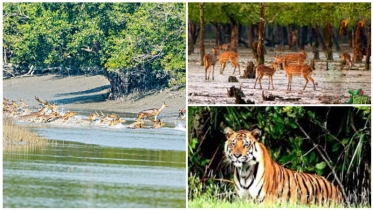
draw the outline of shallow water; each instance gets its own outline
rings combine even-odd
[[[43,124],[22,124],[25,126],[30,127],[45,138],[56,140],[55,143],[38,146],[20,146],[3,149],[3,207],[131,207],[186,207],[186,149],[185,130],[172,128],[150,129],[127,129],[122,127],[110,128],[91,126],[67,126]]]

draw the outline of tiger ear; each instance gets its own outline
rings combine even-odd
[[[224,130],[224,134],[225,134],[227,139],[231,138],[230,137],[234,132],[230,127],[226,127]]]
[[[253,129],[255,130],[251,131],[251,133],[256,139],[260,139],[259,138],[261,135],[261,130],[257,129]]]

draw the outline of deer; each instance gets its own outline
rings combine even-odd
[[[273,80],[273,76],[276,71],[278,64],[279,63],[273,62],[272,65],[272,67],[270,67],[263,65],[258,65],[256,68],[256,78],[254,88],[255,90],[256,86],[257,80],[259,80],[260,89],[262,89],[261,80],[263,77],[265,75],[269,77],[269,80],[268,89],[270,89],[271,81],[272,83],[272,89],[274,89]]]
[[[160,119],[156,120],[155,124],[150,128],[160,128],[165,126],[167,124],[165,122],[161,122],[161,120]]]
[[[165,107],[169,107],[168,106],[164,101],[160,108],[156,109],[158,108],[153,108],[144,110],[138,113],[137,123],[138,122],[142,121],[140,120],[146,117],[152,121],[153,122],[155,122],[157,117]],[[152,118],[154,115],[154,121]]]
[[[229,44],[222,44],[224,45],[220,45],[218,48],[224,51],[228,51],[230,47]]]
[[[43,102],[36,96],[35,95],[35,100],[37,100],[41,105],[42,103],[42,106],[50,108],[53,112],[56,112],[58,108],[58,106],[54,103],[55,104],[51,104],[47,101],[49,100],[45,100],[45,102]]]
[[[186,107],[185,107],[181,109],[180,108],[178,117],[180,120],[184,120],[186,117]]]
[[[60,116],[53,118],[49,119],[48,122],[61,122],[59,121],[63,122],[66,121],[71,117],[76,115],[78,113],[71,111],[68,110],[62,117],[60,114]]]
[[[234,74],[237,67],[238,67],[238,71],[240,76],[240,66],[238,62],[239,54],[236,52],[232,51],[228,51],[220,54],[219,58],[220,68],[220,74],[223,74],[225,67],[227,62],[230,62],[234,67],[234,69],[233,74]]]
[[[136,121],[134,122],[129,125],[128,124],[128,128],[136,129],[143,128],[144,128],[144,122],[140,122]]]
[[[119,124],[123,122],[126,122],[124,119],[120,118],[120,116],[116,114],[113,113],[109,116],[113,119],[109,121],[111,122],[110,123],[109,126],[113,126]]]
[[[353,64],[351,58],[350,54],[346,52],[343,52],[341,56],[341,70],[343,70],[343,68],[347,65],[349,65],[349,69],[351,70]]]
[[[213,54],[205,54],[203,58],[204,65],[205,71],[205,80],[209,80],[211,72],[211,68],[210,67],[212,67],[212,80],[214,80],[214,69],[217,59],[218,50],[217,48],[213,48],[212,51]],[[210,70],[207,77],[207,72],[209,68],[210,68]]]
[[[48,115],[45,115],[39,116],[33,121],[35,122],[39,122],[44,123],[48,122],[53,121],[54,118],[58,118],[62,116],[57,112],[52,112]]]
[[[19,120],[25,121],[29,121],[33,122],[34,121],[40,117],[45,115],[45,114],[48,109],[48,107],[42,107],[39,111],[31,113],[31,114],[19,116],[18,119]]]
[[[304,51],[300,53],[289,54],[285,55],[275,55],[275,61],[273,62],[279,63],[283,63],[286,56],[288,63],[295,63],[302,64],[306,61],[307,55],[305,51]]]
[[[286,55],[283,64],[283,66],[288,78],[288,86],[287,90],[291,91],[291,87],[292,77],[295,76],[303,76],[306,82],[303,89],[304,91],[308,83],[308,79],[309,81],[310,79],[313,84],[313,88],[314,92],[316,89],[315,85],[314,80],[311,75],[312,73],[312,69],[309,65],[305,64],[298,64],[288,65],[287,57]]]

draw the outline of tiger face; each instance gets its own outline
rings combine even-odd
[[[249,164],[249,166],[253,165],[259,161],[255,159],[254,153],[257,152],[256,148],[257,138],[260,136],[261,132],[260,130],[256,129],[252,131],[242,130],[235,132],[231,128],[227,127],[224,131],[227,139],[225,143],[224,149],[226,158],[238,168],[242,168],[244,164]]]

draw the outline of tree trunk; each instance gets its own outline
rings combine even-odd
[[[217,23],[212,23],[212,26],[213,24],[216,30],[215,41],[215,46],[219,46],[221,45],[219,37],[220,37],[220,35],[219,24]]]
[[[323,38],[321,34],[320,33],[319,27],[316,23],[315,30],[315,31],[317,35],[318,40],[321,45],[323,50],[325,51],[326,50],[326,46]]]
[[[333,47],[332,38],[332,27],[330,22],[327,22],[324,29],[324,35],[325,45],[326,47],[324,51],[326,56],[327,60],[333,60],[332,51],[332,45]]]
[[[134,69],[127,69],[127,71],[110,72],[105,69],[104,70],[105,75],[109,81],[111,86],[109,96],[108,94],[108,99],[111,100],[125,99],[125,96],[132,94],[130,99],[143,98],[144,93],[155,89],[158,90],[167,86],[170,78],[170,73],[163,71],[157,71],[150,69],[141,69],[138,68]]]
[[[337,38],[333,30],[332,31],[332,38],[334,42],[334,43],[336,46],[337,52],[340,52],[341,50],[338,39]]]
[[[257,57],[256,60],[258,65],[260,64],[264,64],[264,52],[263,48],[264,34],[264,3],[260,3],[260,20],[259,24],[258,39],[257,53]]]
[[[204,7],[205,3],[201,3],[199,4],[200,20],[200,32],[199,30],[200,42],[199,44],[200,48],[200,54],[201,66],[203,66],[204,65],[203,60],[204,54],[205,56],[204,41]]]
[[[288,42],[289,50],[293,49],[292,48],[292,26],[290,25],[288,25],[288,35],[287,39],[288,37]]]
[[[366,51],[366,55],[365,70],[369,70],[370,68],[370,64],[371,48],[371,25],[366,26],[368,27],[368,42]]]
[[[248,31],[247,29],[248,37],[248,42],[249,48],[252,48],[253,40],[252,29],[252,25],[251,25],[249,26],[248,27]]]
[[[357,24],[356,33],[354,42],[353,57],[353,62],[357,63],[362,62],[364,51],[363,47],[364,31],[364,23],[363,21],[359,21]]]
[[[230,44],[231,42],[230,46],[231,48],[229,49],[237,51],[236,41],[237,39],[238,25],[237,21],[232,17],[230,17],[231,25],[231,39]]]
[[[192,25],[188,19],[188,24],[189,28],[188,33],[188,55],[191,55],[189,54],[194,53],[194,46],[193,37],[192,33],[191,26]]]
[[[312,36],[314,37],[315,43],[312,48],[313,50],[314,58],[312,59],[316,60],[320,60],[319,53],[319,47],[318,32],[316,28],[316,27],[312,29]]]

